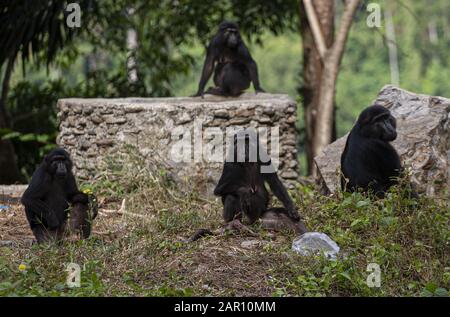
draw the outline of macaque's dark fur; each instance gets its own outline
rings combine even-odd
[[[371,191],[378,196],[382,197],[387,190],[393,185],[397,183],[397,180],[401,173],[401,166],[400,159],[396,151],[390,142],[396,139],[397,135],[396,128],[396,121],[387,108],[380,106],[370,106],[361,113],[355,125],[352,129],[349,135],[343,152],[341,158],[341,167],[343,175],[341,178],[341,185],[343,190],[354,191],[360,189],[365,192]]]
[[[60,240],[64,238],[66,231],[66,224],[69,211],[69,203],[74,204],[80,210],[88,207],[88,196],[78,190],[75,178],[72,172],[72,162],[69,155],[64,149],[59,148],[50,152],[33,174],[30,184],[22,196],[21,201],[25,208],[25,212],[32,231],[38,243]]]
[[[241,38],[238,27],[235,23],[227,22],[222,22],[217,33],[211,41],[207,49],[207,53],[197,93],[193,96],[203,96],[205,87],[214,70],[214,82],[216,87],[210,87],[206,93],[224,96],[238,96],[245,90],[249,88],[252,81],[256,92],[264,92],[260,85],[259,80],[257,65],[251,56],[246,46]]]
[[[228,159],[225,161],[221,177],[213,193],[221,198],[224,206],[223,215],[225,222],[229,222],[235,219],[242,219],[242,216],[246,216],[250,224],[254,223],[257,219],[261,218],[268,209],[269,197],[265,184],[267,182],[274,195],[284,204],[284,211],[291,219],[298,221],[300,217],[295,207],[293,202],[272,165],[269,157],[265,154],[265,150],[259,152],[260,146],[259,141],[255,134],[254,136],[240,133],[241,136],[234,135],[234,157],[232,158],[228,154]],[[238,159],[238,152],[243,150],[238,148],[238,137],[245,142],[245,155],[241,163]],[[269,172],[261,172],[261,166],[270,167]],[[257,154],[253,162],[251,161],[250,150]],[[261,155],[264,155],[263,161]]]

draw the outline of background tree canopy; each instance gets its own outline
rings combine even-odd
[[[0,128],[0,136],[13,142],[21,174],[27,179],[46,151],[54,145],[57,129],[55,105],[58,98],[69,97],[184,96],[193,94],[196,90],[205,52],[205,46],[221,21],[226,19],[236,21],[259,67],[262,85],[267,92],[287,93],[301,102],[302,72],[302,43],[299,31],[298,0],[250,1],[229,0],[220,2],[119,0],[91,1],[79,1],[82,12],[80,28],[70,29],[65,24],[67,1],[4,1],[0,6],[0,45],[3,49],[0,53],[5,108],[10,120]],[[431,2],[405,0],[392,2],[378,1],[384,10],[388,4],[393,17],[398,55],[400,86],[406,89],[433,95],[450,96],[450,55],[448,49],[450,42],[449,14],[450,4],[445,0]],[[373,100],[381,87],[391,81],[388,51],[384,22],[381,28],[369,28],[366,23],[367,13],[365,1],[357,12],[348,39],[338,79],[336,95],[337,119],[337,135],[342,135],[349,131],[359,112]],[[10,61],[14,61],[10,79],[6,78]],[[130,71],[137,75],[137,80],[129,80]],[[299,128],[303,129],[303,117],[299,115]],[[306,172],[302,158],[301,172]],[[302,139],[299,146],[302,157]],[[341,13],[338,6],[337,15]]]

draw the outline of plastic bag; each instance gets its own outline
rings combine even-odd
[[[308,256],[314,254],[318,254],[323,253],[327,257],[331,259],[336,259],[336,256],[339,252],[340,248],[329,236],[324,233],[318,232],[308,232],[296,238],[295,238],[292,244],[292,250],[298,253],[303,256]]]

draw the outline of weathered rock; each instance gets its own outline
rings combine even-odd
[[[251,119],[249,118],[234,118],[228,121],[228,125],[232,126],[233,125],[244,125],[250,122]]]
[[[411,179],[420,192],[424,192],[428,195],[433,195],[441,190],[450,188],[450,171],[449,167],[450,157],[450,99],[440,97],[417,94],[389,85],[383,87],[373,105],[379,105],[386,106],[397,120],[397,127],[398,137],[392,144],[396,149],[404,166],[411,169],[412,174]],[[322,153],[314,159],[319,171],[317,181],[325,193],[334,193],[339,185],[340,158],[346,141],[347,135],[326,147]]]
[[[99,124],[103,122],[104,120],[101,116],[95,115],[94,115],[90,117],[91,121],[96,124]]]
[[[128,107],[124,109],[125,113],[138,113],[143,111],[144,109],[143,107],[139,106],[131,106],[129,107]]]
[[[93,107],[86,107],[84,108],[83,109],[83,113],[86,115],[90,115],[93,111]]]
[[[56,142],[68,150],[76,163],[74,169],[77,176],[84,180],[93,179],[107,156],[114,155],[121,152],[126,144],[136,146],[143,156],[162,161],[169,173],[179,179],[195,176],[196,179],[206,179],[208,192],[217,181],[221,173],[224,156],[215,161],[208,161],[201,154],[196,157],[194,151],[197,127],[205,137],[203,141],[207,143],[211,138],[206,137],[206,130],[212,128],[224,132],[221,143],[223,152],[225,154],[226,131],[231,128],[260,127],[267,127],[270,135],[271,127],[278,127],[280,138],[280,176],[285,175],[286,184],[295,182],[299,174],[295,156],[291,155],[295,150],[295,123],[292,119],[296,110],[296,103],[286,95],[258,94],[248,93],[236,98],[226,98],[208,95],[203,98],[136,98],[114,99],[62,99],[58,101],[60,125],[60,133]],[[190,133],[186,141],[187,151],[191,151],[188,156],[195,159],[188,162],[175,159],[172,152],[177,144],[181,145],[178,130]],[[81,129],[80,122],[85,123]]]
[[[80,149],[84,151],[84,150],[88,150],[90,148],[91,144],[90,142],[86,140],[82,140],[81,142],[80,140],[79,146],[80,144]]]
[[[263,113],[269,116],[273,116],[275,113],[274,109],[270,108],[267,108],[263,110]],[[286,111],[287,113],[287,110]]]
[[[115,142],[113,141],[115,140],[109,139],[104,139],[100,140],[97,140],[96,143],[98,146],[105,146],[105,147],[109,146],[113,146]]]
[[[85,133],[86,132],[82,129],[73,129],[72,132],[74,135],[84,135]]]
[[[286,171],[281,173],[281,177],[287,179],[297,179],[298,175],[295,171]]]
[[[181,117],[175,122],[179,125],[187,123],[192,121],[192,118],[188,113],[184,112],[181,116]]]
[[[285,112],[288,113],[296,113],[296,109],[298,108],[295,107],[290,107],[286,108]]]
[[[127,122],[127,119],[123,117],[107,117],[105,121],[106,123],[111,125],[112,124],[123,124]]]
[[[247,249],[253,249],[261,245],[261,241],[257,240],[246,240],[241,243],[241,247]]]
[[[26,189],[29,186],[27,185],[0,185],[0,199],[1,197],[1,196],[20,197],[21,197],[23,193]],[[0,200],[1,202],[1,198]]]
[[[291,116],[286,119],[287,124],[288,123],[295,123],[296,121],[296,116],[294,115]]]
[[[263,117],[260,117],[258,121],[261,123],[269,123],[271,122],[271,118],[270,118],[266,116],[261,116]]]
[[[229,113],[230,112],[225,109],[219,109],[214,112],[214,117],[221,118],[223,118],[228,119],[230,115]]]

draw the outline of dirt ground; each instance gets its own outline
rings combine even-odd
[[[22,246],[31,246],[33,242],[34,237],[27,221],[23,205],[20,202],[20,197],[27,186],[20,185],[16,186],[0,186],[0,246],[11,246],[15,247]],[[116,234],[118,230],[113,230],[120,227],[121,219],[123,215],[120,211],[120,204],[117,202],[109,202],[104,199],[100,199],[99,210],[99,214],[96,220],[94,229],[92,234],[103,236],[107,239]]]
[[[30,229],[22,206],[20,203],[20,197],[27,186],[21,185],[16,186],[0,186],[0,246],[5,245],[12,245],[16,244],[21,245],[30,245],[34,237]]]

